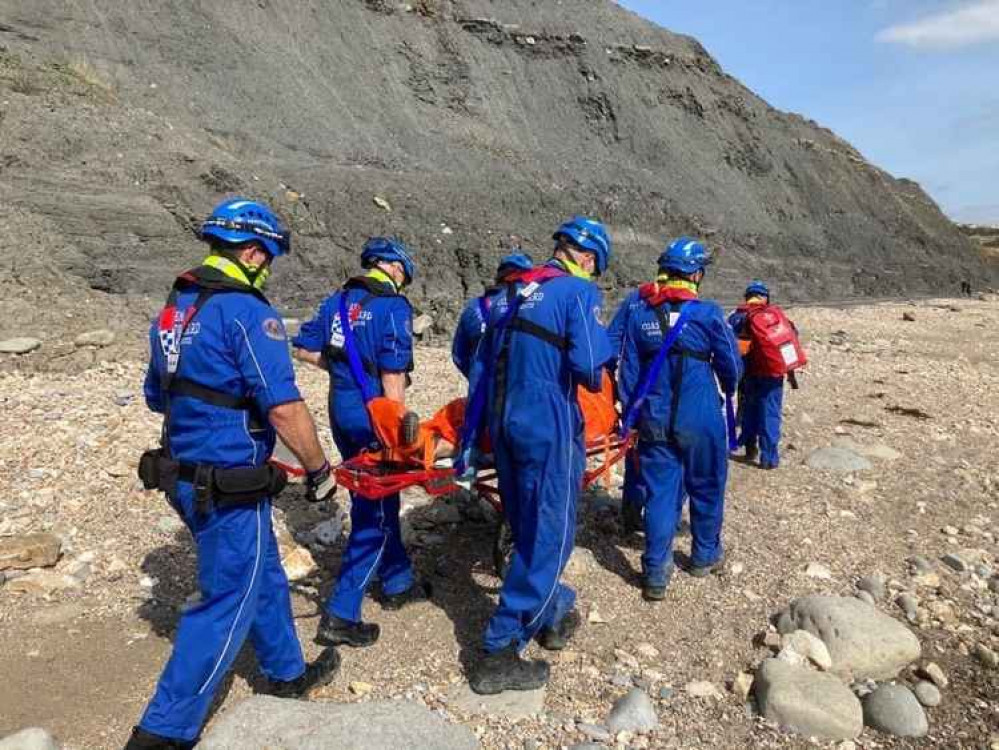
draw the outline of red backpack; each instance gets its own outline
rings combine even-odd
[[[747,362],[747,371],[752,375],[772,377],[780,377],[807,365],[807,358],[794,327],[782,309],[775,305],[748,305],[743,308],[746,314],[746,331],[751,341],[751,345]]]

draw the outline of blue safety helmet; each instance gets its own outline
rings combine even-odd
[[[748,299],[752,297],[764,297],[769,299],[770,295],[770,292],[766,284],[760,280],[752,280],[747,287],[745,291],[745,298]]]
[[[515,253],[504,256],[500,261],[497,268],[496,277],[500,279],[511,273],[526,271],[533,269],[533,261],[531,257],[525,254],[519,253]]]
[[[553,235],[554,240],[564,237],[582,250],[593,253],[596,259],[596,274],[600,275],[605,272],[610,262],[612,251],[611,241],[604,226],[600,221],[577,215],[568,220],[559,227]]]
[[[219,203],[202,225],[200,231],[200,238],[207,242],[216,241],[229,245],[240,245],[254,241],[260,243],[264,250],[273,257],[289,254],[291,250],[290,240],[291,234],[274,212],[264,204],[243,198],[231,198]]]
[[[671,242],[659,257],[658,266],[661,270],[672,271],[684,274],[691,274],[704,270],[711,262],[710,253],[702,243],[689,237],[683,236]]]
[[[379,262],[397,262],[402,264],[407,284],[411,283],[415,277],[415,265],[410,251],[402,241],[394,237],[373,237],[366,242],[363,248],[361,256],[362,267],[371,268]]]

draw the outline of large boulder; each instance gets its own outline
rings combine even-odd
[[[753,687],[758,709],[764,717],[801,734],[832,740],[853,739],[863,730],[863,712],[860,702],[848,687],[835,677],[774,659],[766,659],[757,672]]]
[[[42,728],[35,727],[19,731],[0,740],[0,750],[59,750],[59,745],[52,735]]]
[[[0,571],[9,569],[22,570],[53,566],[58,561],[61,551],[62,542],[57,536],[47,533],[34,533],[0,540]]]
[[[448,724],[428,709],[415,703],[398,701],[343,704],[304,702],[264,696],[254,696],[238,704],[222,716],[198,745],[199,750],[307,750],[383,750],[387,748],[402,748],[444,750],[475,750],[481,746],[470,729],[462,726]]]
[[[906,737],[921,737],[926,735],[929,730],[926,714],[917,698],[910,689],[905,686],[896,684],[884,684],[864,698],[862,705],[865,724],[873,728],[891,735]]]
[[[849,681],[864,679],[882,679],[894,677],[905,667],[919,658],[921,653],[920,641],[905,625],[854,597],[815,596],[795,600],[778,618],[778,627],[783,634],[799,629],[808,631],[819,638],[825,643],[832,658],[831,672]]]

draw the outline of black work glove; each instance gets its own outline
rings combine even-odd
[[[305,484],[307,492],[306,499],[313,503],[320,503],[332,500],[337,490],[337,484],[329,463],[326,460],[321,468],[306,474]]]

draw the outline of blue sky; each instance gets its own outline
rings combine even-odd
[[[777,108],[800,113],[830,128],[857,147],[867,158],[897,176],[916,179],[955,220],[999,223],[999,0],[620,0],[620,4],[671,30],[696,37],[729,72]]]

